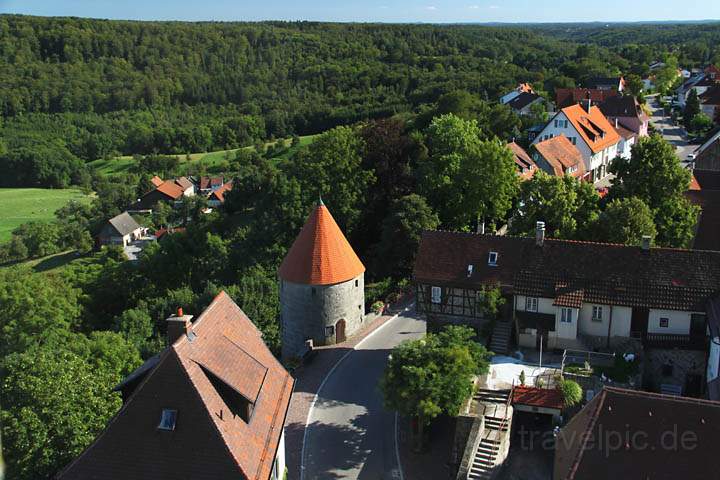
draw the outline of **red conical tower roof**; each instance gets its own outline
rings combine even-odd
[[[280,266],[279,274],[282,279],[294,283],[314,285],[326,285],[344,282],[356,277],[365,271],[365,267],[357,256],[327,208],[321,201],[309,217],[297,238]]]

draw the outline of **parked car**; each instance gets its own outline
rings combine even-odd
[[[695,153],[691,153],[687,155],[688,160],[694,161],[696,159],[697,155]]]

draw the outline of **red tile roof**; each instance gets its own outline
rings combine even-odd
[[[562,410],[564,406],[562,393],[557,389],[550,389],[522,386],[518,386],[513,388],[513,394],[512,403],[538,407]]]
[[[59,475],[59,479],[166,479],[175,478],[212,479],[223,478],[265,480],[269,478],[273,465],[293,387],[293,380],[262,341],[261,333],[226,293],[221,292],[193,324],[190,335],[183,335],[162,353],[156,366],[149,371],[105,430],[89,448]],[[232,390],[254,403],[249,422],[234,414],[227,395]],[[177,410],[177,420],[174,431],[157,430],[163,408]]]
[[[589,110],[582,106],[578,105],[574,105],[561,110],[569,120],[580,135],[594,153],[598,153],[608,147],[618,143],[620,140],[620,136],[598,107],[593,105]]]
[[[321,203],[314,210],[309,217],[299,235],[288,252],[279,269],[279,274],[282,279],[295,283],[315,285],[327,285],[344,282],[357,277],[365,271],[365,267],[355,253],[351,246],[326,207]]]
[[[635,246],[551,239],[546,238],[543,247],[536,246],[535,238],[486,235],[456,232],[428,231],[423,233],[414,268],[415,282],[430,285],[477,288],[483,285],[500,283],[506,292],[536,297],[555,298],[559,295],[558,286],[563,283],[576,290],[582,289],[585,302],[633,307],[644,307],[684,311],[703,311],[708,298],[720,291],[720,252],[663,248],[650,248],[647,252]],[[498,253],[497,266],[487,266],[487,258],[490,251]],[[474,265],[472,276],[467,276],[467,265]]]
[[[717,454],[717,441],[720,436],[720,402],[609,387],[604,387],[561,431],[556,442],[554,478],[566,480],[643,479],[696,479],[716,477],[712,472],[720,470],[720,458]]]
[[[563,108],[574,105],[580,102],[585,102],[589,95],[594,105],[595,104],[603,103],[608,99],[612,97],[618,96],[617,90],[607,90],[580,88],[573,88],[569,89],[565,88],[556,88],[556,104],[558,108]]]
[[[523,148],[515,142],[508,143],[508,148],[513,152],[516,165],[518,169],[518,174],[524,181],[532,178],[537,170],[537,166],[533,160]]]
[[[223,204],[225,200],[225,194],[231,190],[232,190],[232,181],[231,181],[224,184],[218,189],[211,192],[209,196],[210,199],[218,201]]]
[[[577,167],[576,171],[568,175],[578,178],[582,178],[585,173],[585,168],[581,153],[576,146],[571,143],[563,134],[538,143],[533,146],[537,151],[551,166],[556,176],[561,176],[565,175],[568,168],[573,167]]]
[[[184,193],[184,189],[171,180],[169,180],[164,182],[155,189],[164,194],[170,198],[176,200],[182,197]]]
[[[158,176],[156,175],[152,177],[151,182],[155,187],[157,187],[161,185],[164,181]]]

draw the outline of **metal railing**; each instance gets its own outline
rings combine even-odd
[[[658,348],[684,348],[696,350],[705,350],[708,345],[708,337],[703,334],[669,334],[647,333],[645,336],[645,345]]]

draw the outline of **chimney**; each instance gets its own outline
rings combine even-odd
[[[592,103],[590,91],[587,91],[586,95],[587,107],[587,113],[589,114],[591,113],[591,109]]]
[[[536,245],[541,247],[544,245],[545,231],[545,223],[542,221],[538,221],[536,224]]]
[[[167,324],[167,339],[168,345],[173,345],[181,336],[189,333],[192,329],[192,325],[191,321],[193,317],[192,315],[184,315],[182,308],[178,308],[176,315],[172,315],[166,320]]]
[[[480,234],[485,234],[485,223],[483,220],[482,222],[478,222],[477,229],[477,233]]]
[[[651,236],[647,235],[643,235],[642,237],[641,246],[642,250],[647,251],[650,249],[651,241]]]

